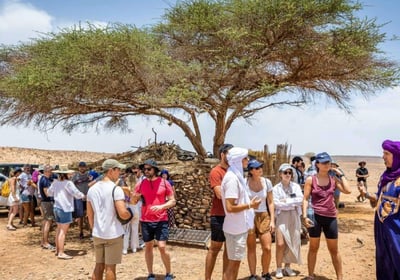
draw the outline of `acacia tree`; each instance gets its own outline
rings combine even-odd
[[[108,128],[116,127],[129,128],[127,117],[134,115],[153,115],[176,125],[182,129],[200,156],[205,156],[198,117],[206,113],[214,123],[214,154],[224,141],[227,132],[234,121],[241,118],[249,120],[258,112],[268,107],[288,105],[300,106],[309,102],[316,96],[323,96],[334,101],[341,109],[348,110],[348,103],[353,93],[371,95],[378,89],[397,85],[400,76],[397,65],[383,56],[377,45],[387,40],[374,20],[357,18],[355,14],[363,6],[350,0],[287,0],[283,1],[227,0],[186,0],[169,9],[164,16],[164,20],[150,29],[140,29],[124,25],[113,25],[103,29],[92,26],[88,29],[73,28],[35,40],[32,44],[13,47],[5,57],[8,72],[0,84],[1,103],[0,108],[4,116],[0,124],[36,123],[43,129],[59,125],[68,131],[77,126],[104,125]],[[186,114],[187,118],[177,118],[177,112]]]

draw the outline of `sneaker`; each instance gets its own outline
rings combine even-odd
[[[81,240],[84,239],[84,234],[81,232],[79,236],[80,241]]]
[[[263,273],[261,279],[264,280],[273,280],[271,275],[269,274],[271,273],[265,273],[264,275]]]
[[[155,275],[152,273],[150,273],[147,278],[147,280],[156,280]]]
[[[281,268],[277,268],[275,275],[275,277],[279,279],[283,278],[282,268],[281,270]]]
[[[250,280],[257,280],[257,276],[256,275],[252,275],[247,279]]]
[[[167,273],[164,279],[167,280],[171,280],[175,278],[173,274],[169,273]]]
[[[127,250],[123,250],[122,253],[124,255],[126,255],[127,254]]]
[[[283,270],[283,274],[286,276],[292,277],[297,275],[296,274],[290,267],[285,267]]]

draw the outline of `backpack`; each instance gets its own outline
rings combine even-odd
[[[6,180],[3,184],[1,190],[1,196],[6,197],[8,197],[10,193],[10,191],[9,180]]]

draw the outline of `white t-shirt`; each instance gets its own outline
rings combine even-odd
[[[253,209],[248,209],[235,213],[230,213],[226,211],[226,205],[225,199],[230,198],[234,198],[236,204],[248,204],[250,201],[248,192],[240,185],[240,182],[236,175],[232,172],[228,171],[224,177],[221,186],[221,191],[222,201],[225,213],[225,217],[223,227],[223,231],[232,234],[241,234],[246,232],[250,229],[249,226],[254,224],[253,220],[254,218],[253,214],[248,215],[248,211],[253,213]],[[246,221],[251,219],[251,221]]]
[[[90,202],[94,212],[94,223],[92,235],[99,238],[106,239],[111,239],[119,237],[123,235],[124,231],[123,227],[117,218],[114,203],[112,196],[112,192],[115,185],[112,181],[105,181],[103,180],[96,183],[91,187],[89,189],[87,196],[87,200]],[[117,187],[114,192],[114,200],[124,200],[125,198],[122,188]]]
[[[74,198],[79,199],[84,198],[84,194],[78,190],[72,181],[68,180],[59,181],[56,178],[48,189],[48,196],[54,196],[54,207],[61,209],[65,212],[74,212]]]
[[[268,178],[262,177],[260,177],[260,180],[263,187],[259,192],[255,192],[251,190],[249,186],[247,180],[247,185],[249,189],[250,196],[250,200],[251,200],[255,197],[261,198],[261,202],[258,208],[253,210],[258,213],[267,212],[267,205],[266,201],[268,192],[272,192],[273,191],[273,187],[271,182]]]

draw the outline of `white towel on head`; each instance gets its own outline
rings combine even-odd
[[[228,170],[234,173],[238,178],[240,182],[241,188],[245,190],[246,195],[244,199],[246,204],[250,204],[250,194],[245,181],[244,176],[242,160],[248,156],[248,150],[243,148],[234,147],[229,150],[227,155],[227,159],[229,166]],[[251,230],[254,226],[254,209],[246,209],[245,212],[247,228]]]

